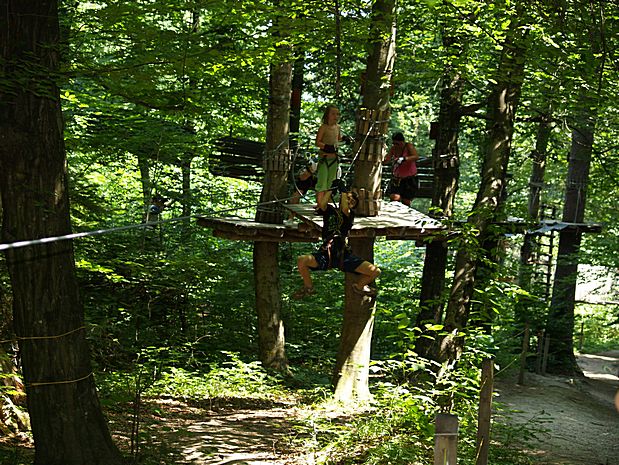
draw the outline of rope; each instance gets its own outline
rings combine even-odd
[[[54,339],[58,339],[66,336],[86,328],[85,325],[59,335],[45,336],[19,336],[13,339],[4,340],[0,341],[0,344],[25,340],[35,340]]]
[[[94,375],[91,371],[89,374],[80,378],[69,380],[57,381],[43,382],[39,382],[29,383],[25,386],[32,387],[37,387],[53,385],[70,384],[79,382],[84,380]]]
[[[149,228],[155,225],[182,221],[193,218],[199,218],[207,214],[194,214],[185,216],[179,217],[147,223],[140,223],[110,228],[63,235],[46,237],[38,239],[12,242],[13,243],[4,243],[0,244],[0,251],[3,251],[35,245],[39,245],[91,236],[107,234],[109,233],[141,228]],[[277,203],[281,203],[291,199],[292,197],[267,201],[255,204],[243,205],[222,210],[212,211],[209,215],[225,213],[253,207],[257,207]]]
[[[300,193],[301,198],[305,198],[306,195],[309,190],[306,190],[305,193],[301,192],[301,191],[298,186],[296,177],[295,168],[296,159],[297,159],[300,147],[300,145],[297,145],[294,152],[293,157],[291,161],[291,176],[294,189],[299,195]]]
[[[346,172],[342,172],[341,180],[347,178],[367,139],[377,121],[375,119],[369,128],[366,133],[360,145],[352,159]],[[308,191],[304,193],[299,189],[296,179],[296,173],[292,172],[292,181],[295,189],[301,196],[301,198],[305,198]],[[298,156],[299,146],[297,146],[291,164],[291,171],[295,170],[295,163]],[[330,188],[329,191],[335,190],[335,188]]]
[[[346,172],[343,176],[344,178],[348,175],[354,164],[357,158],[358,157],[363,146],[367,140],[373,128],[377,121],[373,120],[371,125],[365,135],[365,136],[351,162]]]

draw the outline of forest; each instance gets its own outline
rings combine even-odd
[[[616,89],[619,84],[619,4],[614,0],[264,0],[110,0],[72,1],[0,0],[0,311],[0,465],[90,465],[200,463],[430,464],[435,457],[435,417],[446,414],[458,419],[458,461],[463,464],[525,465],[545,462],[530,452],[529,443],[544,427],[542,419],[515,426],[498,396],[484,433],[480,398],[489,401],[487,368],[498,382],[525,384],[529,376],[546,376],[571,381],[584,378],[578,356],[619,349],[619,118]],[[296,301],[292,294],[303,285],[296,258],[321,246],[306,217],[289,221],[291,200],[298,192],[296,173],[320,152],[315,140],[327,104],[338,107],[341,130],[352,142],[339,147],[342,184],[360,197],[350,246],[355,254],[381,268],[370,294],[355,293],[356,275],[335,269],[312,273],[315,294]],[[229,444],[200,443],[185,447],[187,431],[204,424],[209,413],[267,407],[281,410],[280,424],[295,423],[276,446],[286,450],[288,461],[235,461],[223,452]],[[383,163],[397,131],[417,149],[420,187],[409,208],[388,198],[391,165]],[[381,219],[391,208],[417,223],[381,229]],[[300,206],[315,206],[317,196],[312,190],[300,198]],[[176,415],[193,420],[180,427]]]

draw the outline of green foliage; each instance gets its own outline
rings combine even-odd
[[[353,415],[345,409],[340,410],[329,400],[318,404],[299,431],[305,436],[304,447],[313,450],[319,464],[396,464],[400,463],[423,464],[432,462],[434,439],[434,416],[442,411],[439,399],[452,396],[455,400],[453,413],[457,414],[459,419],[458,458],[460,464],[475,464],[478,397],[480,386],[479,361],[488,354],[478,351],[468,351],[455,370],[446,370],[443,378],[437,385],[404,383],[397,382],[401,364],[393,361],[386,361],[376,366],[374,372],[381,379],[373,385],[373,400],[361,414]],[[521,465],[533,463],[515,447],[523,445],[536,434],[542,432],[542,421],[521,428],[508,426],[508,412],[503,412],[493,427],[493,443],[490,449],[491,461],[505,465]],[[473,338],[480,346],[486,346],[487,342],[481,337]],[[417,359],[414,363],[419,367],[428,366],[427,361]]]
[[[183,368],[173,366],[175,361],[167,359],[161,348],[157,349],[152,348],[143,352],[136,362],[133,373],[121,372],[112,372],[99,375],[97,381],[103,400],[107,404],[133,401],[138,391],[142,397],[169,397],[197,402],[209,402],[215,399],[237,398],[252,399],[272,399],[281,395],[283,391],[281,380],[265,371],[258,362],[243,362],[236,353],[222,353],[219,361],[202,366],[200,371],[189,371]]]
[[[576,323],[574,329],[574,336],[575,344],[582,352],[593,353],[612,349],[616,348],[619,337],[619,313],[616,305],[608,305],[582,304],[577,306],[576,315]]]
[[[235,397],[264,399],[275,396],[282,391],[278,380],[270,375],[261,367],[259,362],[246,363],[239,359],[238,355],[233,353],[226,353],[228,360],[220,364],[211,363],[211,370],[205,374],[188,372],[180,368],[174,368],[164,372],[146,393],[148,395],[168,395],[176,397],[196,399],[225,398]]]

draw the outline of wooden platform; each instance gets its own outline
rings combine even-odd
[[[283,205],[294,213],[299,222],[293,226],[259,223],[249,219],[235,217],[221,218],[199,217],[197,222],[200,226],[212,228],[214,236],[234,240],[289,242],[315,242],[321,239],[322,217],[314,213],[313,205],[306,204]],[[356,217],[349,237],[376,237],[383,236],[391,240],[422,240],[433,235],[439,240],[445,240],[447,229],[441,222],[397,202],[384,202],[380,214],[375,217]]]

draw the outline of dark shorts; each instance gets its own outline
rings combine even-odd
[[[350,249],[347,247],[342,248],[338,247],[333,247],[327,248],[324,244],[321,248],[312,254],[318,263],[318,267],[311,267],[309,268],[315,271],[323,271],[331,269],[339,269],[345,272],[357,273],[355,271],[365,260],[351,253]]]
[[[417,176],[411,176],[404,178],[392,178],[388,186],[387,191],[387,195],[392,196],[390,195],[396,194],[400,196],[405,199],[411,200],[415,197],[418,190],[419,184]]]
[[[315,189],[316,184],[317,180],[315,176],[311,176],[305,180],[297,180],[296,186],[299,191],[303,194],[310,190]]]

